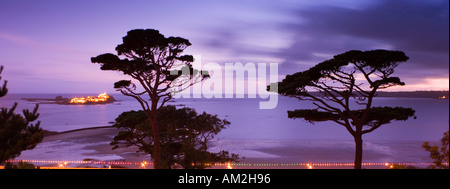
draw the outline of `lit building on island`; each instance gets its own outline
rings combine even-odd
[[[106,92],[98,95],[97,97],[93,96],[81,97],[77,97],[70,99],[70,104],[89,104],[104,103],[108,103],[114,101],[114,99],[107,94],[106,95]]]

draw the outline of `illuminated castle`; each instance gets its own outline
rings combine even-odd
[[[81,97],[79,98],[77,97],[70,99],[70,104],[89,104],[106,103],[110,103],[114,101],[114,99],[111,95],[110,97],[106,92],[98,95],[97,97],[93,96]]]

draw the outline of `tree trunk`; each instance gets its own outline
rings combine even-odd
[[[153,154],[152,154],[154,161],[153,160],[154,168],[156,169],[160,169],[162,168],[161,163],[161,148],[159,130],[159,126],[158,122],[156,118],[156,114],[152,114],[152,116],[148,116],[148,118],[151,124],[153,136]]]
[[[362,167],[362,157],[363,147],[362,134],[357,133],[354,135],[355,145],[355,156],[354,165],[354,169],[361,169]]]

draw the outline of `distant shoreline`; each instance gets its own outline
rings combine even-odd
[[[80,131],[91,130],[107,128],[114,128],[114,126],[110,125],[112,126],[105,126],[89,127],[83,128],[70,130],[66,131],[56,132],[58,131],[52,131],[44,130],[44,137],[49,136],[63,134],[75,132]]]
[[[399,91],[395,92],[381,91],[377,91],[376,94],[375,98],[377,97],[396,98],[424,98],[441,99],[439,98],[445,96],[445,100],[449,98],[449,91]],[[311,94],[315,95],[320,96],[320,92],[311,92]]]
[[[429,98],[438,99],[439,97],[446,96],[448,100],[448,98],[450,94],[448,90],[444,91],[391,91],[378,91],[376,97],[388,97],[415,98]],[[63,94],[71,96],[78,94],[76,93],[12,93],[9,95],[61,95]],[[56,99],[36,98],[26,98],[21,100],[36,101],[53,101]],[[110,95],[122,95],[119,93],[113,93]],[[318,92],[312,92],[312,94],[318,94]],[[79,93],[80,95],[85,93]],[[120,100],[115,100],[118,101]]]
[[[400,92],[388,92],[380,91],[382,92],[377,92],[377,97],[395,97],[414,98],[438,98],[444,96],[448,99],[449,95],[449,91],[416,91],[408,92],[410,91]]]
[[[59,132],[57,132],[57,134],[61,134],[73,132],[88,130],[96,129],[109,128],[114,128],[114,126],[99,126],[95,127],[90,127],[77,129],[65,131]]]

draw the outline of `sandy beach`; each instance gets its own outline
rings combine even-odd
[[[298,141],[285,140],[281,141],[271,140],[222,140],[218,139],[210,144],[210,151],[214,152],[224,150],[238,154],[242,159],[237,163],[233,163],[233,168],[256,169],[265,169],[269,168],[282,169],[301,169],[308,168],[308,165],[315,165],[315,168],[337,168],[342,169],[353,168],[350,164],[353,160],[354,154],[354,145],[352,141],[316,141],[312,140]],[[57,162],[68,162],[70,167],[109,167],[111,164],[113,167],[142,168],[140,163],[144,161],[151,162],[149,155],[137,152],[137,147],[121,148],[112,150],[112,146],[109,144],[118,132],[117,128],[105,126],[62,132],[46,136],[41,143],[37,145],[35,149],[22,152],[21,156],[14,159],[21,160],[34,161],[34,165],[45,166],[56,166]],[[366,165],[365,168],[385,168],[385,162],[421,163],[430,161],[426,152],[420,153],[416,153],[420,148],[421,142],[370,142],[366,141],[364,145],[364,162],[378,163],[371,165]],[[227,164],[210,167],[213,168],[227,168]],[[146,168],[151,168],[150,162]]]
[[[113,150],[111,145],[109,144],[118,132],[116,128],[108,126],[103,127],[96,127],[56,133],[44,137],[43,141],[37,145],[34,149],[22,152],[22,154],[15,160],[37,160],[36,165],[47,166],[51,166],[55,164],[53,161],[59,161],[76,162],[85,160],[89,160],[90,162],[123,161],[133,162],[148,161],[148,158],[144,155],[136,152],[137,148],[121,148]],[[84,163],[74,163],[73,167],[81,167],[85,166],[96,167],[102,167],[105,165],[93,163],[88,164]],[[132,166],[128,168],[133,168]]]

